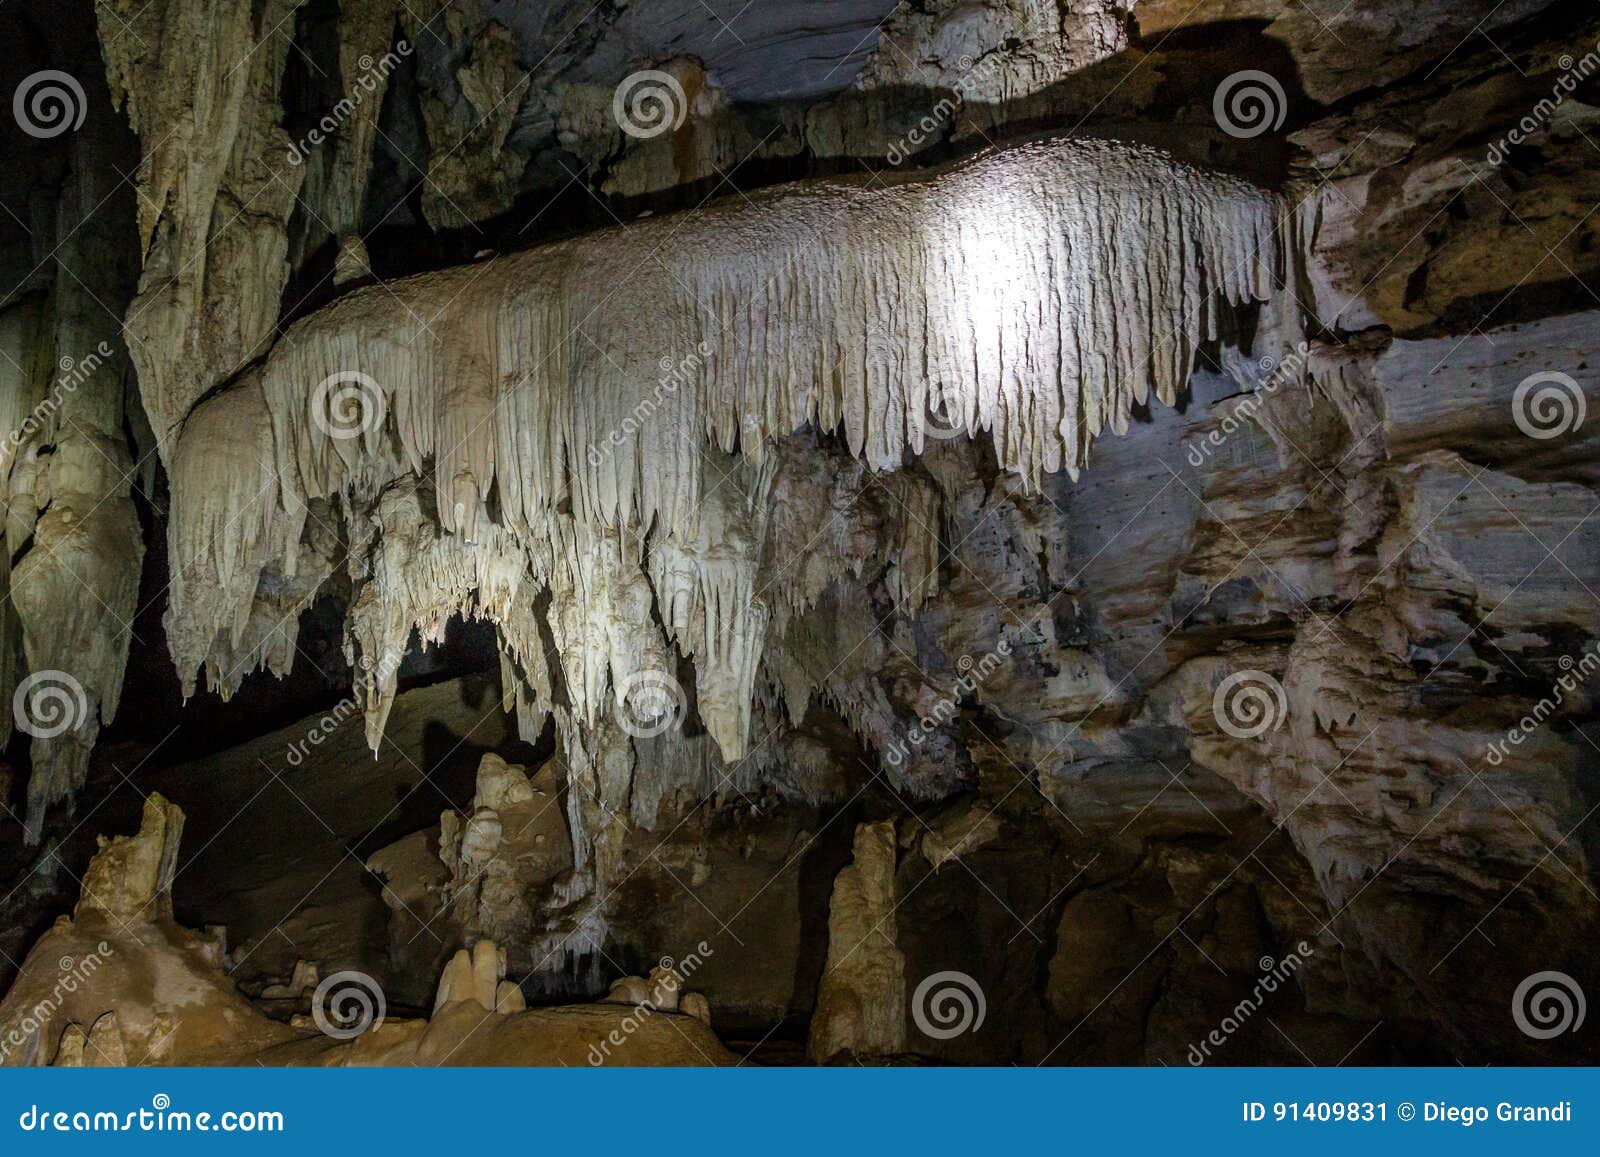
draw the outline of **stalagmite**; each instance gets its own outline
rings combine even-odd
[[[711,1023],[711,1011],[709,1001],[703,994],[695,992],[688,992],[683,995],[680,1006],[681,1011],[686,1015],[694,1017],[709,1027]]]
[[[311,995],[313,1013],[285,1023],[268,1017],[237,990],[209,935],[177,925],[167,902],[184,816],[177,807],[152,794],[137,835],[104,838],[86,872],[82,897],[72,917],[61,916],[26,955],[16,981],[0,1000],[0,1066],[255,1065],[588,1064],[592,1053],[627,1034],[629,1049],[612,1063],[720,1064],[735,1061],[700,1018],[661,1011],[645,1019],[615,1005],[587,1004],[529,1010],[518,982],[508,977],[506,951],[486,938],[454,954],[443,970],[430,1020],[388,1015],[383,989],[370,976],[351,970],[328,975]],[[298,968],[296,985],[314,980],[310,968]]]
[[[866,1055],[892,1055],[906,1051],[904,956],[897,946],[895,879],[897,848],[893,821],[858,825],[855,835],[853,860],[835,879],[830,908],[827,960],[811,1024],[809,1051],[814,1061],[825,1062],[843,1053]]]
[[[84,1043],[82,1057],[83,1063],[91,1067],[126,1067],[128,1063],[126,1047],[118,1020],[117,1013],[113,1010],[105,1013],[94,1021],[90,1028]]]
[[[99,837],[99,850],[84,873],[76,915],[80,918],[90,913],[100,913],[119,921],[151,920],[171,914],[171,890],[185,818],[180,808],[153,792],[145,799],[139,831],[132,836]]]

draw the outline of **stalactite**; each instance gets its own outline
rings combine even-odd
[[[198,664],[245,658],[263,575],[295,580],[321,508],[342,519],[353,583],[347,647],[376,747],[410,631],[437,640],[451,615],[484,616],[499,626],[507,692],[530,739],[553,710],[577,790],[570,794],[577,866],[608,855],[604,827],[629,811],[633,747],[609,719],[651,721],[684,709],[674,652],[693,662],[697,713],[730,766],[746,753],[763,652],[843,574],[884,567],[899,612],[910,615],[938,584],[940,496],[926,480],[896,471],[935,441],[988,432],[1001,465],[1035,487],[1045,472],[1081,469],[1097,433],[1125,429],[1135,404],[1176,401],[1197,344],[1217,336],[1223,310],[1273,298],[1287,274],[1277,200],[1238,181],[1184,167],[1149,149],[1083,139],[1014,147],[893,184],[812,182],[350,294],[293,327],[262,364],[194,410],[173,460],[171,644],[188,687]],[[855,465],[825,478],[784,471],[786,437],[806,426],[838,436]],[[811,647],[802,631],[770,674],[796,718],[829,664],[793,660]],[[800,532],[839,485],[869,488],[873,523]],[[891,710],[843,676],[820,686],[860,728]]]
[[[381,455],[413,468],[432,457],[442,523],[453,532],[457,510],[499,485],[505,520],[519,531],[568,497],[581,521],[686,528],[699,506],[698,436],[759,461],[766,438],[811,424],[843,431],[852,450],[877,469],[897,469],[905,451],[920,452],[929,429],[991,430],[1002,464],[1036,485],[1043,471],[1078,470],[1104,425],[1120,431],[1152,392],[1169,405],[1186,382],[1193,346],[1216,333],[1220,307],[1271,297],[1282,270],[1275,199],[1235,180],[1187,169],[1150,150],[1091,140],[1025,146],[881,189],[821,181],[730,203],[682,219],[662,218],[482,263],[357,292],[292,328],[261,374],[284,470],[284,506],[343,489],[359,461]],[[351,439],[314,412],[318,385],[339,374],[364,374],[384,423]]]
[[[292,39],[294,13],[305,0],[103,0],[95,6],[112,99],[125,109],[144,151],[138,174],[138,227],[143,269],[137,296],[124,322],[142,396],[165,461],[170,461],[170,438],[196,401],[261,351],[271,337],[288,272],[286,227],[304,171],[286,161],[292,143],[280,127],[279,86]]]
[[[361,219],[381,110],[391,75],[403,54],[409,55],[413,46],[405,41],[397,49],[391,47],[400,0],[366,0],[340,5],[339,34],[339,69],[344,92],[341,102],[330,115],[335,135],[327,170],[324,225],[338,243],[334,281],[342,283],[371,275],[365,246],[360,236]]]
[[[110,125],[97,111],[95,121],[70,144],[68,169],[51,234],[40,239],[40,266],[50,268],[53,283],[41,313],[9,324],[2,338],[28,343],[14,363],[24,371],[2,391],[10,397],[4,460],[7,549],[18,561],[6,567],[5,667],[6,710],[32,737],[24,839],[38,842],[48,807],[72,798],[83,784],[98,731],[117,714],[135,612],[144,545],[131,494],[133,464],[123,426],[127,362],[116,319],[103,302],[126,303],[133,291],[133,249],[120,232],[115,174],[105,170]],[[12,692],[14,652],[18,627],[29,678]],[[80,270],[96,269],[96,289],[84,285]]]

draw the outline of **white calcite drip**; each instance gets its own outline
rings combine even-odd
[[[853,452],[878,469],[893,469],[932,432],[991,430],[1002,464],[1036,484],[1042,472],[1082,467],[1091,440],[1107,425],[1120,430],[1152,393],[1169,404],[1186,381],[1195,344],[1215,335],[1219,306],[1269,298],[1282,267],[1276,199],[1239,181],[1180,166],[1156,151],[1101,141],[1058,141],[994,153],[943,172],[888,184],[815,182],[355,293],[294,327],[266,363],[261,379],[277,438],[286,507],[344,489],[365,460],[385,456],[414,471],[432,458],[441,524],[453,532],[497,486],[504,521],[518,531],[568,499],[582,521],[687,527],[699,507],[699,438],[759,461],[765,440],[809,423],[844,433]],[[384,420],[358,437],[334,437],[312,411],[323,381],[362,373]]]
[[[588,777],[597,815],[626,812],[632,763],[594,732],[609,718],[645,724],[688,706],[677,657],[693,664],[693,705],[727,763],[744,757],[765,642],[838,576],[807,569],[812,543],[768,540],[795,522],[774,492],[779,440],[807,425],[837,435],[868,471],[895,471],[933,440],[989,432],[1000,464],[1034,487],[1047,471],[1078,472],[1102,429],[1121,430],[1152,394],[1170,405],[1185,385],[1196,345],[1217,335],[1223,310],[1273,298],[1286,277],[1277,199],[1234,179],[1190,169],[1155,151],[1098,140],[1034,143],[895,182],[810,182],[473,265],[359,290],[294,326],[262,365],[190,414],[173,461],[171,645],[189,691],[200,663],[226,694],[254,661],[280,672],[292,658],[292,609],[308,603],[342,543],[353,586],[347,645],[376,747],[412,628],[428,643],[454,614],[486,617],[500,628],[507,698],[531,738],[554,709],[570,763]],[[910,614],[938,585],[938,498],[912,485],[885,494],[898,508],[870,552],[891,574],[896,608]],[[802,709],[807,689],[794,685],[784,695]]]

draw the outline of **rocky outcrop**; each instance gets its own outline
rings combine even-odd
[[[183,822],[182,812],[153,794],[138,834],[106,841],[90,866],[76,914],[62,918],[25,959],[19,978],[0,1004],[0,1059],[9,1064],[107,1065],[176,1064],[721,1064],[733,1060],[699,1016],[677,1013],[677,1001],[629,1014],[601,1005],[527,1012],[519,986],[506,978],[505,954],[489,939],[456,954],[444,970],[430,1020],[388,1019],[383,991],[371,977],[348,970],[327,976],[314,989],[311,1015],[286,1026],[266,1018],[236,993],[214,939],[189,932],[173,922],[167,900]]]
[[[1263,36],[1284,46],[1310,98],[1327,105],[1359,92],[1389,85],[1427,64],[1447,58],[1476,33],[1500,35],[1505,28],[1551,7],[1555,0],[1515,0],[1506,4],[1488,0],[1428,0],[1399,9],[1380,3],[1352,4],[1323,11],[1279,0],[1202,0],[1197,4],[1178,0],[1139,0],[1134,13],[1144,37],[1158,41],[1176,31],[1218,26],[1258,25]]]

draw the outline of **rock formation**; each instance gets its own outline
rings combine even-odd
[[[904,956],[897,946],[895,867],[897,848],[893,822],[884,821],[857,827],[853,861],[835,880],[829,914],[827,961],[811,1026],[809,1053],[818,1062],[828,1062],[843,1053],[870,1056],[892,1056],[906,1051]]]
[[[1286,268],[1276,201],[1237,182],[1185,169],[1148,151],[1088,142],[1054,142],[1005,152],[883,190],[840,185],[799,188],[682,223],[665,220],[350,296],[298,326],[262,367],[194,411],[173,459],[171,648],[187,687],[203,662],[212,688],[229,694],[251,659],[281,674],[292,664],[293,618],[332,569],[317,544],[335,533],[363,546],[344,566],[360,589],[350,604],[347,652],[358,667],[371,744],[378,746],[409,632],[435,640],[452,614],[487,617],[497,625],[525,736],[535,736],[554,708],[569,761],[597,746],[596,719],[615,712],[630,732],[677,714],[676,652],[695,665],[698,712],[728,763],[746,754],[758,667],[772,614],[759,572],[778,462],[767,441],[807,425],[834,431],[872,468],[891,471],[932,437],[990,431],[1003,463],[1035,487],[1047,470],[1078,471],[1102,426],[1122,430],[1151,394],[1171,405],[1199,341],[1219,337],[1223,310],[1279,297]],[[914,608],[932,578],[926,553],[901,560],[902,604]],[[604,349],[572,335],[599,310],[614,318]],[[665,281],[630,279],[651,246],[670,271]],[[707,322],[723,318],[741,338],[730,346]],[[294,597],[260,600],[266,576]],[[990,215],[1003,201],[1007,234],[997,235]],[[1100,220],[1127,218],[1129,233],[1102,230]],[[211,450],[222,439],[240,451],[221,461]],[[688,351],[676,367],[660,349]],[[547,633],[561,668],[548,669]],[[705,480],[708,461],[728,485]],[[549,592],[544,618],[529,612]],[[1113,300],[1128,306],[1112,326]]]
[[[1600,671],[1597,386],[1600,17],[1575,0],[1356,5],[1328,12],[1280,0],[857,0],[777,6],[642,0],[594,7],[487,0],[12,0],[0,26],[21,67],[0,180],[0,498],[7,548],[0,570],[0,805],[0,1055],[9,1063],[837,1063],[1558,1063],[1594,1060],[1593,1035],[1530,1033],[1520,1003],[1538,978],[1596,993],[1595,674]]]
[[[287,1026],[266,1018],[235,991],[212,941],[176,925],[166,905],[184,816],[172,805],[152,794],[138,834],[106,840],[85,875],[84,890],[73,918],[62,917],[23,963],[18,980],[0,1004],[0,1044],[7,1064],[110,1065],[141,1064],[307,1065],[438,1064],[721,1064],[732,1060],[701,1018],[662,1005],[636,1020],[603,1004],[528,1011],[519,987],[506,977],[505,954],[489,939],[457,953],[444,970],[431,1019],[388,1018],[382,991],[370,977],[352,971],[330,975],[315,988],[312,1013]]]

